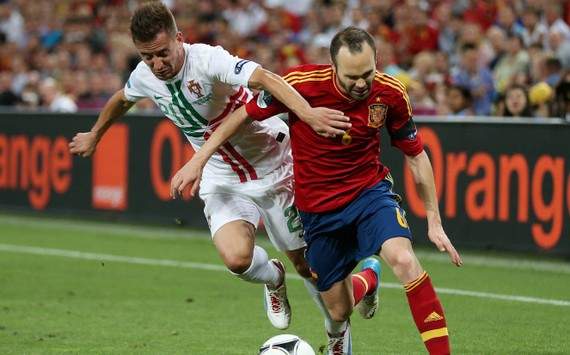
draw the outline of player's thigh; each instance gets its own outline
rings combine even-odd
[[[285,253],[294,266],[298,274],[305,278],[311,278],[312,276],[307,262],[305,256],[306,247],[298,249],[285,251]]]
[[[333,285],[347,277],[358,263],[356,256],[358,245],[356,238],[356,231],[353,224],[344,225],[342,214],[321,214],[301,213],[304,226],[305,239],[307,243],[307,248],[305,256],[310,268],[311,274],[316,280],[317,289],[321,292],[329,290]]]
[[[353,207],[359,211],[359,219],[357,227],[357,236],[359,249],[358,254],[359,260],[378,253],[390,239],[404,237],[410,242],[412,238],[411,232],[405,217],[405,211],[400,207],[397,196],[391,189],[391,181],[384,180],[361,195]]]
[[[244,196],[238,194],[220,193],[213,193],[200,196],[205,204],[204,212],[208,222],[214,243],[224,262],[237,258],[246,258],[251,260],[255,235],[255,230],[258,224],[260,218],[260,214],[256,206],[251,200]]]
[[[338,321],[343,321],[349,318],[352,312],[354,302],[353,297],[351,277],[349,276],[344,279],[336,282],[327,290],[321,293],[321,296],[333,320]]]

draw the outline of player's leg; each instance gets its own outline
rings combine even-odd
[[[444,354],[449,353],[449,343],[443,310],[427,274],[423,270],[412,249],[411,242],[411,233],[405,218],[405,213],[399,206],[400,197],[392,191],[392,179],[388,178],[367,191],[364,198],[359,198],[359,202],[367,205],[366,213],[362,215],[361,222],[358,227],[359,246],[366,250],[373,248],[380,249],[380,255],[392,269],[394,273],[405,286],[407,296],[412,315],[426,347],[431,354]],[[366,243],[372,243],[368,247]]]
[[[285,177],[277,178],[270,182],[271,188],[266,189],[267,193],[262,196],[251,196],[258,206],[264,220],[267,233],[272,243],[278,250],[283,251],[292,263],[299,275],[303,277],[305,287],[324,317],[325,327],[330,323],[330,317],[313,280],[305,256],[306,244],[302,236],[302,227],[297,209],[293,206],[293,199],[292,176],[285,173]],[[282,169],[289,169],[285,165]]]
[[[325,323],[329,343],[327,355],[341,355],[352,354],[350,322],[349,318],[354,307],[353,284],[353,277],[350,273],[357,263],[354,257],[355,246],[354,229],[351,224],[343,227],[342,212],[339,216],[302,213],[302,217],[305,230],[305,238],[308,244],[306,258],[325,306],[330,316],[329,322]]]
[[[231,273],[248,282],[268,284],[274,288],[278,286],[282,283],[284,276],[280,269],[271,263],[264,249],[254,244],[255,236],[255,228],[251,223],[243,220],[237,220],[225,224],[216,231],[213,238],[214,244],[222,260]]]
[[[321,292],[322,299],[327,308],[331,318],[331,322],[327,327],[328,345],[327,355],[339,355],[352,354],[351,334],[350,325],[350,316],[353,310],[353,306],[354,302],[352,286],[352,277],[348,276],[343,280],[335,282],[328,290]]]
[[[423,341],[430,354],[450,354],[450,349],[448,333],[444,311],[427,272],[423,270],[413,251],[411,243],[408,238],[402,238],[398,237],[387,240],[383,245],[380,255],[386,261],[400,281],[404,286],[410,309],[414,320]]]
[[[237,194],[217,193],[200,195],[205,203],[205,214],[209,224],[215,246],[221,258],[230,271],[239,278],[248,282],[264,284],[264,288],[270,295],[269,300],[266,299],[266,313],[273,326],[280,329],[286,329],[290,322],[290,308],[285,289],[285,270],[282,263],[278,260],[269,260],[267,252],[259,246],[255,245],[255,230],[260,217],[259,211],[253,202],[243,196]]]

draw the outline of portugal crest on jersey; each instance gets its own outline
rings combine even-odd
[[[199,98],[202,98],[204,95],[202,91],[202,88],[199,83],[194,80],[190,80],[187,84],[187,87],[190,92],[191,93],[195,95]]]
[[[369,106],[369,115],[368,126],[372,128],[379,128],[383,126],[385,122],[388,108],[385,104],[376,103]]]

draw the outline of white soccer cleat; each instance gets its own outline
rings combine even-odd
[[[328,337],[328,344],[327,351],[326,355],[352,355],[351,331],[350,330],[350,321],[345,330],[341,333],[339,335],[333,336],[327,333]]]
[[[269,260],[274,263],[277,268],[281,271],[283,277],[281,285],[277,289],[272,289],[265,285],[264,286],[264,302],[267,316],[274,327],[281,330],[289,328],[291,317],[291,311],[289,302],[287,296],[285,281],[285,269],[283,264],[277,259]]]
[[[356,308],[360,314],[364,319],[369,319],[373,317],[378,308],[379,302],[379,296],[378,298],[380,284],[381,266],[379,261],[372,257],[368,257],[364,262],[362,266],[362,270],[370,269],[376,274],[377,278],[377,283],[376,288],[373,293],[369,295],[365,295],[361,301],[357,304]]]

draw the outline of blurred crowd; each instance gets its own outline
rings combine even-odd
[[[234,54],[257,61],[270,70],[280,73],[290,66],[305,63],[329,63],[328,45],[335,33],[346,26],[355,25],[366,29],[376,37],[378,49],[378,68],[398,78],[406,85],[416,114],[454,116],[568,117],[570,106],[570,1],[563,0],[170,0],[164,2],[173,10],[180,30],[188,43],[200,42],[221,45]],[[61,1],[39,0],[0,0],[0,105],[63,112],[100,109],[107,99],[122,86],[139,60],[129,34],[129,17],[140,1],[128,0],[71,0]],[[136,106],[138,110],[156,110],[151,102],[145,101]]]

